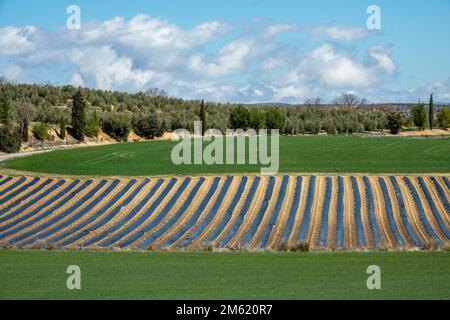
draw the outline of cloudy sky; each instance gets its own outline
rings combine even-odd
[[[210,101],[229,102],[303,102],[306,98],[320,97],[326,102],[341,94],[351,92],[374,102],[414,102],[428,99],[428,95],[433,91],[437,102],[450,102],[450,0],[414,1],[316,0],[312,1],[288,0],[186,0],[114,1],[0,0],[0,75],[19,82],[81,85],[96,88],[134,92],[154,87],[163,88],[174,96],[185,98],[203,98]],[[367,29],[367,8],[374,3],[381,9],[381,30]],[[67,28],[67,21],[70,16],[66,10],[71,5],[78,5],[81,13],[80,29]]]

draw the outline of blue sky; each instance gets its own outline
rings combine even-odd
[[[21,82],[30,82],[83,85],[98,88],[133,92],[153,87],[161,87],[173,95],[185,98],[197,98],[225,102],[262,102],[266,101],[301,102],[305,99],[319,96],[326,102],[345,92],[353,92],[374,102],[414,102],[434,92],[437,101],[450,102],[450,40],[450,0],[412,1],[319,0],[311,1],[289,0],[192,0],[110,1],[0,0],[0,75]],[[81,29],[68,31],[66,8],[74,3],[81,9]],[[367,7],[374,4],[381,9],[381,30],[366,29]]]

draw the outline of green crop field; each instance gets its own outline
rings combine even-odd
[[[218,253],[96,252],[28,251],[0,251],[0,299],[330,299],[450,299],[450,252],[407,252],[393,253],[389,252],[361,253]],[[67,290],[66,285],[67,275],[66,270],[69,265],[78,265],[81,270],[81,290]],[[368,290],[366,284],[368,276],[366,272],[368,265],[378,265],[381,270],[381,290]]]
[[[450,138],[401,138],[342,136],[324,136],[322,137],[280,137],[280,172],[291,173],[428,173],[450,173]],[[35,172],[61,174],[105,176],[114,176],[121,175],[132,176],[155,175],[177,175],[225,173],[225,174],[259,172],[261,166],[249,165],[174,165],[171,160],[171,151],[176,142],[168,141],[156,141],[152,142],[121,144],[57,151],[12,160],[5,164],[6,168]]]

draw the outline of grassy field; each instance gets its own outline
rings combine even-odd
[[[0,251],[0,299],[331,299],[450,299],[450,253],[444,252],[308,253],[176,253],[108,252]],[[78,265],[81,269],[81,290],[70,291],[66,287],[66,268],[70,265]],[[369,265],[378,265],[381,269],[381,290],[368,290],[366,286],[367,277],[366,270]]]
[[[320,136],[318,137],[280,137],[280,172],[291,173],[444,173],[450,172],[450,138],[392,138],[380,137],[376,138],[351,136]],[[6,163],[6,168],[44,173],[105,176],[112,176],[173,175],[203,174],[212,173],[247,173],[260,171],[260,166],[244,165],[174,165],[171,161],[171,150],[176,143],[171,141],[160,141],[140,143],[122,144],[59,151],[22,158],[15,159]]]

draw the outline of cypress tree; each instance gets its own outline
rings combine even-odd
[[[66,131],[65,126],[66,126],[64,117],[61,117],[60,122],[60,138],[64,140],[65,139],[65,135]]]
[[[23,142],[28,142],[29,137],[28,133],[29,121],[26,117],[23,122],[22,124],[21,133],[22,134],[21,138]]]
[[[86,117],[86,102],[84,96],[79,88],[73,98],[72,113],[72,118],[73,134],[74,138],[80,141],[83,141],[85,137],[85,131],[87,122]]]
[[[207,128],[206,110],[203,98],[201,102],[200,116],[202,123],[202,134],[203,136]]]
[[[433,130],[434,111],[433,94],[430,95],[429,110],[429,124],[430,130]]]

